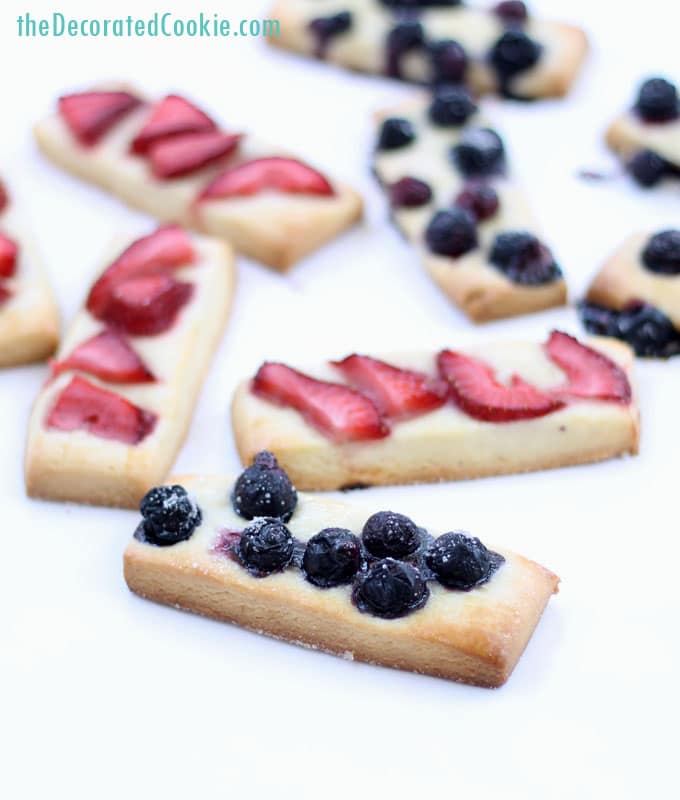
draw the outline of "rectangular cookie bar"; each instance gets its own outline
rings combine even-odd
[[[392,218],[407,240],[416,248],[428,273],[451,301],[476,323],[522,314],[564,304],[568,295],[564,278],[551,253],[536,234],[538,227],[517,184],[512,179],[503,140],[484,118],[467,90],[462,87],[443,87],[430,96],[425,94],[405,106],[380,115],[380,126],[373,163],[374,171],[390,202]]]
[[[362,203],[359,195],[347,186],[329,178],[278,147],[241,132],[223,131],[207,114],[182,97],[172,94],[154,103],[146,102],[138,92],[119,87],[109,90],[93,90],[60,98],[58,112],[34,126],[36,141],[45,155],[64,169],[120,197],[123,201],[164,221],[174,222],[230,241],[238,251],[283,272],[341,232],[361,217]]]
[[[317,57],[351,69],[423,83],[456,82],[466,81],[477,92],[500,91],[509,96],[531,98],[565,95],[577,75],[587,50],[587,40],[582,30],[570,25],[536,19],[515,3],[514,15],[455,3],[420,9],[413,3],[387,3],[380,0],[278,0],[270,16],[280,22],[279,34],[268,39],[270,43],[305,55]],[[457,48],[446,47],[453,39]]]
[[[229,499],[234,482],[219,476],[190,476],[151,492],[142,505],[143,519],[124,555],[124,576],[131,590],[142,597],[236,624],[271,636],[349,658],[487,687],[499,687],[509,678],[560,579],[545,568],[510,551],[490,551],[476,539],[457,532],[436,539],[405,517],[388,512],[374,514],[359,505],[331,500],[317,495],[300,494],[289,521],[259,518],[252,523],[236,514]],[[379,558],[372,553],[388,515],[416,537],[409,556]],[[459,562],[466,553],[476,560],[470,575]],[[373,537],[366,537],[367,522],[373,528]],[[266,556],[258,545],[269,542]]]
[[[34,404],[29,425],[25,463],[26,488],[30,496],[83,503],[134,508],[146,491],[166,477],[186,436],[203,379],[228,317],[234,288],[235,273],[232,249],[220,240],[189,234],[177,226],[166,226],[122,249],[119,244],[105,263],[107,267],[91,289],[86,303],[72,322],[52,366],[51,375]]]
[[[238,385],[232,404],[232,424],[240,457],[244,464],[262,449],[273,451],[298,487],[305,490],[328,490],[364,485],[380,485],[465,479],[543,469],[596,461],[638,451],[639,413],[630,380],[632,353],[628,347],[612,339],[592,339],[585,344],[564,333],[553,331],[547,343],[508,341],[486,342],[438,352],[403,353],[374,357],[357,354],[299,371],[282,364],[265,362],[254,377]]]
[[[0,367],[9,367],[47,359],[56,349],[59,339],[59,313],[38,252],[25,222],[17,211],[11,193],[0,180]]]

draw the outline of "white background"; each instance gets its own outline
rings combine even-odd
[[[360,499],[447,528],[467,528],[493,544],[518,550],[555,570],[564,579],[516,671],[503,690],[490,691],[353,663],[307,651],[139,600],[128,593],[122,577],[121,553],[137,522],[135,513],[26,501],[20,464],[28,409],[46,374],[44,365],[0,374],[0,670],[0,725],[8,737],[0,752],[0,793],[4,798],[377,797],[631,798],[674,795],[678,709],[678,362],[638,364],[644,425],[641,455],[634,459],[536,474],[448,485],[372,490]],[[461,335],[543,337],[552,325],[579,330],[571,309],[473,329],[426,278],[412,254],[386,222],[385,206],[368,172],[372,110],[407,96],[409,89],[377,78],[353,76],[268,48],[259,40],[18,40],[15,15],[59,10],[74,16],[142,14],[158,10],[219,12],[234,19],[265,15],[267,2],[73,2],[4,1],[0,13],[1,109],[0,162],[36,230],[66,321],[78,308],[109,235],[119,229],[148,230],[152,222],[53,168],[36,152],[29,129],[62,91],[105,78],[129,78],[152,92],[185,91],[234,129],[248,127],[287,145],[360,188],[367,200],[367,221],[282,277],[242,260],[236,307],[177,464],[178,471],[235,471],[238,466],[227,417],[232,387],[268,356],[292,361],[388,348],[455,345]],[[503,130],[517,170],[577,298],[601,261],[634,228],[679,225],[678,186],[642,193],[625,178],[589,185],[575,177],[580,167],[617,168],[600,143],[605,122],[629,101],[639,78],[656,71],[680,78],[677,38],[680,15],[669,1],[535,0],[535,10],[586,25],[594,45],[586,69],[568,100],[529,105],[488,103]]]

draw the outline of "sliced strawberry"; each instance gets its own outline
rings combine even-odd
[[[220,133],[216,132],[195,133],[176,136],[160,140],[151,145],[148,152],[152,168],[155,175],[160,178],[173,178],[189,174],[228,155],[234,151],[238,145],[241,135]]]
[[[137,444],[153,431],[157,421],[157,415],[152,412],[142,409],[115,393],[101,388],[76,375],[59,395],[48,415],[46,422],[48,428],[64,431],[82,430],[105,439],[109,439],[132,445]]]
[[[340,370],[346,379],[373,401],[382,414],[396,420],[415,416],[441,407],[446,401],[448,393],[448,386],[444,380],[427,377],[424,373],[398,368],[390,364],[364,355],[353,354],[340,361],[331,363]]]
[[[167,275],[158,274],[131,278],[115,285],[102,314],[98,316],[104,322],[133,336],[150,336],[160,334],[172,327],[181,308],[189,302],[194,290],[193,284],[179,282]]]
[[[93,145],[121,119],[133,109],[140,105],[141,101],[136,97],[127,92],[121,91],[95,91],[64,96],[59,99],[59,110],[74,136],[84,145]]]
[[[314,169],[298,160],[280,157],[271,157],[249,161],[229,169],[217,176],[202,192],[199,199],[221,199],[240,196],[250,196],[266,190],[273,190],[288,194],[334,195],[334,191],[328,180]]]
[[[388,435],[389,430],[375,405],[364,395],[344,385],[321,381],[310,377],[280,363],[265,362],[260,368],[253,381],[253,391],[269,401],[294,408],[312,425],[329,438],[338,443],[382,438]]]
[[[9,202],[9,197],[6,188],[0,180],[0,212],[2,212],[7,206]]]
[[[626,404],[630,402],[632,395],[631,387],[625,372],[613,361],[603,354],[581,343],[573,337],[560,331],[553,331],[545,347],[549,357],[566,373],[568,381],[566,385],[557,388],[554,393],[558,397],[572,397],[610,401]]]
[[[131,148],[133,152],[140,154],[146,153],[152,143],[164,137],[182,134],[214,131],[217,127],[214,121],[206,114],[190,102],[177,95],[168,95],[155,106],[143,127],[132,142]]]
[[[87,308],[95,316],[102,314],[114,286],[119,282],[133,277],[163,273],[190,264],[196,256],[190,238],[183,229],[175,225],[170,225],[159,228],[151,234],[132,243],[105,271],[91,289],[87,302]]]
[[[18,251],[18,246],[15,241],[0,233],[0,278],[11,278],[15,274]]]
[[[437,361],[441,377],[449,383],[454,401],[461,409],[474,418],[491,422],[503,422],[544,416],[562,407],[564,403],[560,400],[522,380],[519,376],[514,375],[510,385],[502,384],[496,380],[493,369],[485,363],[470,356],[448,350],[439,353]]]
[[[51,366],[52,374],[56,375],[69,370],[77,370],[89,373],[111,383],[143,383],[154,382],[155,378],[143,361],[123,336],[112,330],[105,330],[82,343],[64,360],[54,362]]]
[[[12,296],[12,291],[7,288],[0,283],[0,306],[5,302]]]

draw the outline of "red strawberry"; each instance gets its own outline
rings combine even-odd
[[[182,134],[203,132],[216,130],[217,126],[213,120],[201,110],[185,99],[176,95],[168,95],[155,106],[143,127],[132,142],[131,148],[133,152],[140,154],[146,153],[151,144],[161,138]]]
[[[333,195],[334,191],[328,180],[313,168],[295,159],[278,157],[271,157],[249,161],[229,169],[217,176],[202,192],[199,199],[216,199],[240,196],[250,196],[266,190],[273,190],[289,194]]]
[[[1,180],[0,183],[0,213],[5,209],[9,202],[9,197],[6,189]]]
[[[464,354],[447,350],[440,352],[437,359],[440,375],[449,382],[454,401],[461,409],[474,418],[491,422],[503,422],[544,416],[562,407],[565,403],[524,381],[518,376],[513,376],[510,386],[498,383],[491,367],[483,362]]]
[[[118,394],[98,387],[76,375],[60,394],[50,411],[46,423],[48,428],[64,431],[82,430],[105,439],[109,439],[132,445],[137,444],[153,431],[158,418],[155,413],[139,408]]]
[[[159,228],[151,234],[135,241],[109,266],[91,289],[87,302],[87,308],[95,316],[102,314],[108,302],[108,298],[116,284],[131,277],[163,273],[191,263],[194,259],[195,255],[190,238],[183,229],[175,225],[170,225]]]
[[[279,363],[266,362],[260,367],[253,381],[253,392],[270,401],[296,409],[308,422],[336,443],[381,438],[388,436],[389,430],[375,405],[364,395],[344,385],[320,381]]]
[[[603,354],[581,343],[573,337],[560,331],[553,331],[545,347],[549,356],[567,375],[568,383],[554,391],[556,397],[573,397],[611,401],[626,404],[630,402],[632,395],[631,387],[625,372],[613,361]]]
[[[139,356],[123,336],[111,330],[105,330],[82,343],[64,360],[55,362],[51,365],[52,373],[56,375],[69,370],[77,370],[87,372],[111,383],[143,383],[154,382],[155,378]]]
[[[443,380],[431,378],[420,372],[397,368],[387,363],[367,356],[352,354],[340,362],[330,362],[340,370],[346,379],[373,401],[382,414],[396,420],[415,416],[441,407],[446,401],[448,393],[448,386]]]
[[[102,314],[98,318],[132,336],[152,336],[166,331],[173,325],[181,308],[190,300],[194,288],[192,284],[176,281],[167,275],[158,274],[130,278],[115,285]]]
[[[0,306],[5,302],[12,296],[12,292],[1,284],[0,285]]]
[[[0,232],[0,278],[11,278],[15,274],[18,251],[18,245],[11,239]]]
[[[113,126],[129,112],[141,104],[140,100],[127,92],[121,91],[95,91],[64,96],[59,99],[59,110],[74,136],[84,145],[93,145]]]
[[[154,174],[160,178],[173,178],[189,174],[228,155],[235,150],[242,135],[234,134],[227,134],[214,131],[181,135],[159,140],[151,145],[148,152]]]

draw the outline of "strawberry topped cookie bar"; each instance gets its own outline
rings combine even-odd
[[[185,98],[174,94],[152,103],[133,90],[88,91],[60,97],[57,113],[36,125],[35,134],[39,147],[50,159],[68,171],[119,196],[122,200],[164,221],[174,222],[229,240],[237,250],[282,272],[354,223],[361,216],[361,200],[354,191],[279,148],[261,141],[250,134],[221,128],[209,115]]]
[[[490,8],[475,7],[459,0],[278,0],[271,16],[280,20],[279,36],[269,38],[270,43],[307,55],[311,55],[348,68],[423,83],[466,82],[479,92],[498,91],[510,97],[531,98],[562,95],[566,93],[579,70],[587,49],[586,37],[580,29],[564,24],[536,19],[521,1],[500,2]]]
[[[228,245],[220,240],[191,235],[177,226],[165,226],[123,248],[117,247],[105,270],[90,289],[84,308],[77,314],[51,367],[51,376],[37,398],[30,420],[26,454],[26,485],[30,496],[103,505],[135,507],[148,488],[165,478],[186,435],[202,381],[229,314],[234,281],[233,254]]]
[[[419,254],[429,274],[446,295],[476,323],[536,311],[566,303],[567,289],[560,267],[540,236],[522,193],[512,178],[503,140],[481,115],[476,102],[466,87],[446,85],[388,114],[382,115],[374,156],[374,171],[389,200],[392,219]]]
[[[357,486],[465,479],[585,463],[638,452],[639,414],[630,379],[632,353],[627,346],[612,339],[593,339],[584,344],[566,333],[554,331],[545,344],[529,342],[495,342],[434,353],[404,353],[381,357],[355,354],[302,371],[280,363],[264,362],[253,378],[239,385],[233,400],[232,421],[239,452],[244,465],[261,449],[272,450],[300,489],[327,490]]]
[[[56,349],[59,336],[59,317],[55,301],[35,247],[24,223],[15,209],[15,203],[5,183],[0,179],[0,367],[13,366],[47,359]]]

